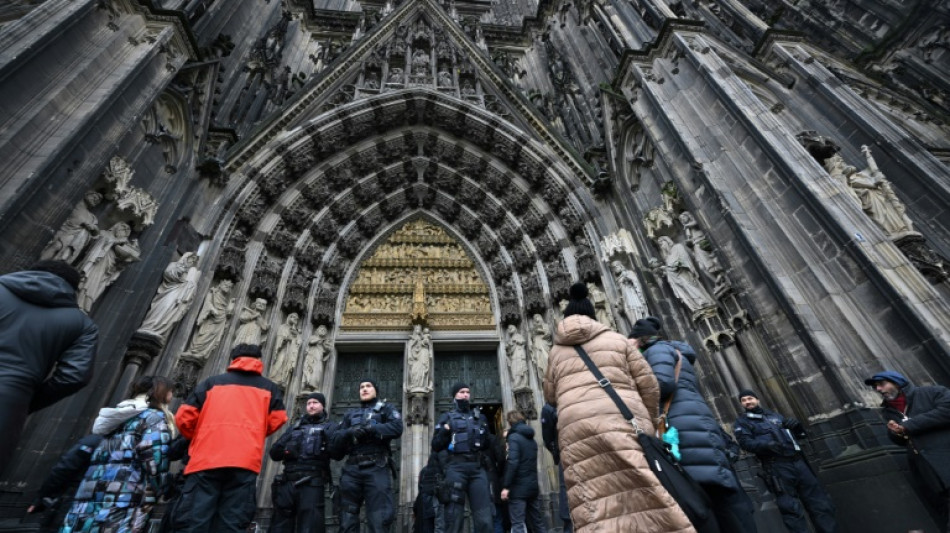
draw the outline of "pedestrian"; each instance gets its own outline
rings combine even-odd
[[[188,464],[184,471],[186,478],[174,525],[180,533],[215,532],[244,532],[252,521],[256,508],[256,481],[261,468],[265,439],[280,428],[288,420],[279,386],[263,376],[262,352],[259,345],[239,344],[230,351],[231,362],[226,372],[208,378],[198,384],[177,412],[176,419],[182,434],[190,440]]]
[[[378,387],[373,379],[363,378],[359,384],[360,407],[346,411],[340,426],[331,439],[331,446],[335,454],[347,455],[340,482],[339,490],[341,495],[340,533],[358,533],[360,529],[360,507],[366,502],[368,527],[371,533],[388,533],[395,518],[395,508],[392,490],[392,480],[395,474],[395,467],[391,455],[391,441],[400,437],[405,429],[401,415],[394,405],[379,398]]]
[[[92,454],[103,438],[101,435],[90,434],[83,437],[60,457],[41,486],[33,502],[27,509],[27,514],[45,513],[40,521],[41,531],[58,531],[59,524],[63,524],[64,512],[60,512],[63,494],[75,494],[77,488],[91,461]]]
[[[441,505],[438,498],[439,481],[442,477],[442,467],[439,460],[439,454],[431,453],[426,464],[420,471],[418,481],[418,494],[413,506],[414,518],[413,533],[435,533],[437,512]]]
[[[148,408],[128,419],[100,442],[92,453],[88,467],[59,533],[122,531],[135,533],[147,531],[152,510],[162,490],[168,470],[168,445],[177,433],[168,405],[172,401],[174,385],[171,380],[157,376],[140,378],[133,386],[133,392],[147,390]]]
[[[488,433],[488,448],[484,453],[483,465],[486,466],[494,508],[493,533],[504,533],[510,530],[511,526],[506,501],[501,500],[501,489],[507,458],[507,445],[504,436]],[[444,453],[448,454],[447,449]]]
[[[529,523],[533,533],[547,533],[538,496],[540,492],[538,478],[537,460],[538,446],[534,439],[535,430],[526,424],[524,415],[518,410],[508,411],[506,418],[510,428],[507,435],[508,455],[501,492],[501,499],[507,501],[512,533],[527,533]]]
[[[659,405],[659,387],[651,369],[638,350],[622,335],[595,320],[595,311],[584,284],[578,283],[570,288],[571,298],[564,310],[564,318],[558,325],[543,386],[545,400],[557,409],[560,459],[563,466],[572,519],[577,533],[604,531],[695,532],[688,518],[649,468],[631,423],[626,420],[578,354],[575,347],[584,349],[635,416],[640,428],[650,434],[654,434]]]
[[[739,400],[745,411],[735,422],[734,433],[740,447],[758,456],[766,475],[767,485],[774,495],[787,530],[792,533],[809,533],[805,513],[806,509],[817,533],[832,533],[836,531],[835,509],[830,497],[823,487],[806,461],[797,440],[807,437],[802,424],[797,420],[763,408],[757,394],[748,388],[739,393]]]
[[[450,502],[445,505],[446,533],[459,533],[462,527],[466,497],[471,511],[472,525],[474,533],[493,533],[493,500],[486,466],[490,445],[487,420],[478,408],[472,408],[470,404],[471,391],[467,384],[460,382],[452,386],[453,408],[439,417],[431,444],[433,453],[448,450],[448,462],[446,466],[445,479],[450,492]]]
[[[754,509],[749,498],[745,494],[729,459],[728,446],[719,423],[700,392],[694,369],[698,354],[688,343],[664,339],[660,332],[661,321],[653,317],[636,320],[629,336],[642,353],[653,370],[660,387],[660,411],[668,427],[676,428],[679,442],[680,463],[689,475],[699,483],[711,502],[718,531],[740,533],[756,533]],[[700,532],[712,526],[695,524]]]
[[[935,506],[941,519],[941,525],[944,532],[950,531],[950,450],[950,389],[943,386],[914,386],[900,373],[893,371],[883,371],[865,380],[866,384],[874,388],[882,397],[882,415],[886,422],[889,438],[898,445],[907,447],[910,470],[929,491],[931,503]]]
[[[558,446],[557,423],[557,409],[549,403],[545,403],[542,408],[541,413],[542,441],[545,447],[551,454],[558,471],[559,492],[558,497],[558,516],[562,522],[562,533],[572,533],[573,529],[568,502],[563,466],[560,460],[560,455]]]
[[[53,404],[83,388],[91,378],[98,340],[98,327],[77,305],[76,293],[80,280],[78,271],[63,261],[38,261],[27,270],[0,276],[0,360],[0,436],[0,475],[5,470],[16,449],[22,429],[29,414]]]
[[[330,421],[325,396],[318,391],[307,395],[304,415],[271,446],[269,455],[272,460],[284,463],[283,473],[275,477],[271,492],[274,514],[270,532],[275,533],[325,533],[325,486],[331,481],[330,460],[343,458],[340,456],[331,456],[329,441],[339,424]]]

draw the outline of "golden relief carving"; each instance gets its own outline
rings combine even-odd
[[[344,331],[409,329],[413,323],[423,324],[433,329],[469,330],[478,329],[494,329],[495,322],[488,293],[488,288],[463,247],[440,227],[423,220],[415,220],[407,223],[393,234],[363,263],[347,298],[343,316],[342,327]]]

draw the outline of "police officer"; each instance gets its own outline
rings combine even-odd
[[[392,477],[395,473],[395,467],[391,457],[390,441],[400,437],[404,428],[400,413],[393,405],[378,399],[378,389],[374,380],[364,378],[359,385],[360,407],[347,411],[337,431],[331,439],[331,445],[335,453],[348,455],[342,474],[340,485],[341,502],[340,533],[358,533],[360,529],[359,520],[360,508],[365,499],[367,507],[367,519],[370,533],[381,533],[388,532],[395,516],[394,500],[392,490]]]
[[[832,533],[836,531],[835,510],[832,501],[806,462],[796,439],[805,438],[805,432],[799,421],[762,408],[754,391],[747,389],[739,393],[739,400],[745,410],[735,423],[734,432],[739,445],[742,449],[755,454],[759,459],[768,477],[769,488],[775,493],[777,505],[782,514],[784,524],[790,533],[809,533],[804,512],[806,508],[817,533]]]
[[[488,475],[483,464],[483,454],[489,448],[489,434],[486,418],[480,412],[469,405],[470,389],[465,383],[456,383],[452,389],[455,408],[444,414],[438,420],[432,443],[432,452],[449,451],[445,474],[446,483],[450,490],[450,502],[444,506],[446,533],[459,533],[463,525],[465,497],[467,493],[475,533],[491,533],[493,529],[493,504]]]
[[[331,456],[329,441],[338,425],[330,421],[325,406],[326,399],[322,393],[316,392],[307,395],[306,413],[271,446],[269,453],[272,460],[284,462],[283,473],[275,478],[272,488],[272,502],[275,509],[271,533],[323,533],[325,529],[325,486],[331,478],[329,468],[331,459],[339,459],[343,456]]]

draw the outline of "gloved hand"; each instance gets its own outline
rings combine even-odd
[[[362,442],[366,440],[367,433],[367,429],[363,426],[358,426],[350,430],[352,437],[355,442]]]
[[[776,455],[784,455],[784,447],[778,441],[772,441],[766,445],[766,448],[772,453]]]
[[[794,418],[786,418],[782,424],[783,428],[787,429],[797,438],[802,438],[805,434],[804,428],[801,422]]]

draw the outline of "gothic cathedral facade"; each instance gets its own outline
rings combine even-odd
[[[179,396],[225,368],[230,347],[240,340],[263,344],[267,374],[284,388],[288,409],[298,413],[305,393],[323,390],[335,415],[358,402],[356,385],[368,372],[405,415],[407,430],[398,445],[398,530],[406,532],[435,417],[448,407],[451,383],[464,379],[498,430],[505,411],[518,408],[537,426],[548,349],[571,283],[586,282],[601,321],[624,333],[642,316],[661,317],[665,333],[698,347],[703,393],[727,430],[739,412],[736,392],[750,386],[774,409],[809,422],[808,456],[836,500],[842,531],[906,531],[901,515],[927,513],[898,449],[890,446],[876,410],[880,398],[862,380],[881,369],[899,370],[917,384],[950,384],[950,84],[950,6],[937,0],[840,0],[824,3],[748,0],[344,0],[12,0],[0,14],[0,270],[20,270],[41,257],[70,261],[85,275],[78,298],[102,330],[95,378],[81,393],[30,418],[12,467],[0,481],[0,531],[17,530],[22,511],[59,454],[87,431],[99,408],[118,401],[138,375],[173,376]],[[740,467],[745,487],[759,504],[768,498],[749,458]],[[549,501],[557,486],[551,457],[541,454],[542,488]],[[259,496],[261,523],[268,517],[269,464]]]

